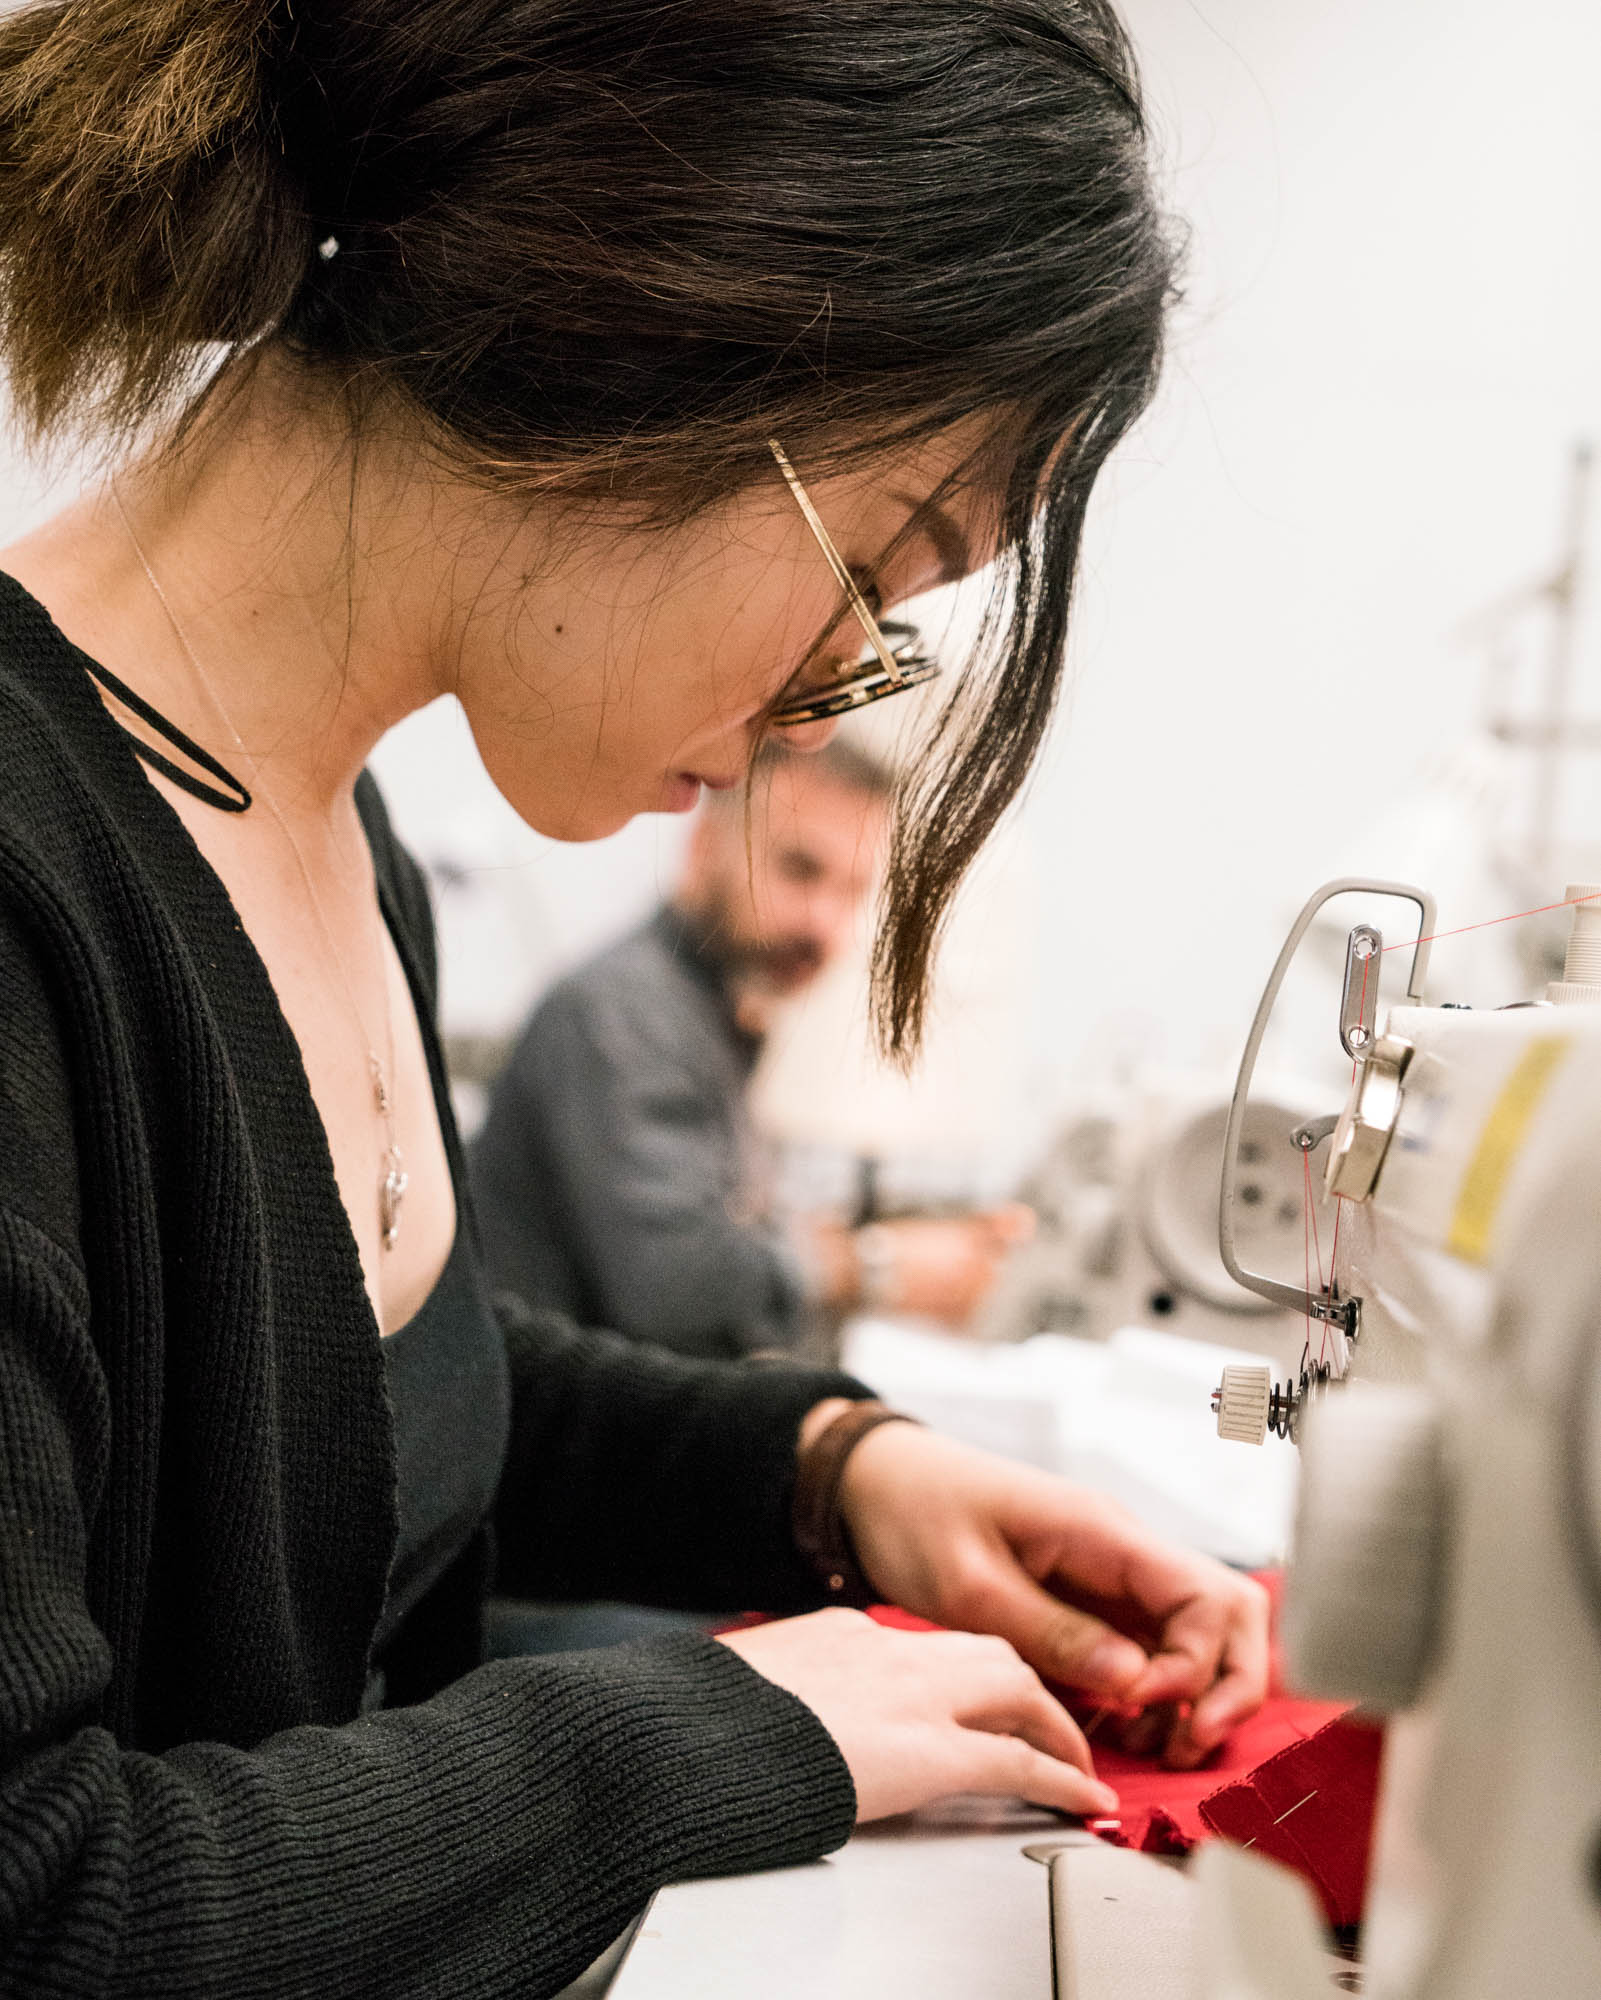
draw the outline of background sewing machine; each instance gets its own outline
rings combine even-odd
[[[1141,1325],[1266,1354],[1279,1353],[1294,1330],[1282,1307],[1234,1281],[1216,1249],[1216,1195],[1229,1108],[1227,1092],[1214,1076],[1143,1073],[1107,1104],[1081,1109],[1062,1126],[1045,1158],[1018,1192],[1039,1217],[1036,1237],[1013,1253],[973,1328],[980,1338],[1005,1342],[1048,1332],[1102,1340],[1122,1328]],[[1269,1265],[1300,1257],[1304,1226],[1303,1165],[1288,1141],[1318,1100],[1318,1092],[1303,1081],[1282,1081],[1254,1095],[1241,1136],[1240,1235],[1254,1261]],[[1332,1232],[1333,1206],[1319,1198],[1320,1226]]]

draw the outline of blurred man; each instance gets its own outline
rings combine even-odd
[[[764,754],[746,790],[707,796],[674,896],[641,929],[566,977],[539,1005],[496,1086],[470,1164],[491,1272],[499,1285],[591,1324],[698,1355],[734,1355],[801,1344],[816,1304],[841,1310],[862,1304],[965,1322],[1019,1228],[1017,1211],[947,1220],[903,1219],[856,1230],[824,1220],[777,1228],[768,1212],[761,1155],[749,1127],[745,1093],[773,1008],[808,985],[845,946],[878,873],[889,828],[891,774],[838,736],[818,755]]]

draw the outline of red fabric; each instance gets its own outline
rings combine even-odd
[[[1189,1846],[1205,1837],[1206,1823],[1202,1807],[1214,1794],[1251,1778],[1251,1774],[1291,1751],[1335,1721],[1341,1713],[1340,1705],[1299,1701],[1277,1694],[1236,1730],[1202,1768],[1190,1771],[1169,1770],[1153,1756],[1133,1754],[1090,1737],[1097,1773],[1119,1793],[1125,1845],[1141,1846],[1146,1822],[1155,1812],[1167,1815]]]
[[[1379,1727],[1346,1715],[1261,1765],[1248,1776],[1215,1792],[1201,1803],[1200,1814],[1210,1832],[1258,1850],[1302,1873],[1318,1893],[1331,1923],[1337,1927],[1359,1923],[1363,1910],[1383,1739]]]
[[[1211,1834],[1253,1847],[1301,1873],[1318,1893],[1332,1926],[1354,1925],[1361,1920],[1382,1745],[1380,1729],[1329,1704],[1277,1695],[1236,1731],[1202,1770],[1178,1773],[1110,1746],[1095,1749],[1096,1772],[1120,1793],[1118,1821],[1090,1823],[1110,1842],[1155,1853],[1184,1854]]]
[[[1170,1771],[1153,1756],[1137,1756],[1095,1738],[1096,1711],[1075,1699],[1074,1708],[1090,1733],[1097,1773],[1120,1794],[1117,1818],[1089,1823],[1109,1843],[1161,1854],[1185,1854],[1212,1834],[1251,1846],[1299,1871],[1318,1892],[1331,1924],[1345,1927],[1360,1921],[1377,1788],[1382,1733],[1338,1704],[1299,1699],[1283,1692],[1275,1655],[1274,1690],[1260,1711],[1239,1727],[1199,1771]],[[937,1630],[927,1621],[891,1607],[876,1607],[868,1614],[886,1626],[909,1630]],[[1262,1579],[1277,1602],[1279,1577],[1267,1574]]]

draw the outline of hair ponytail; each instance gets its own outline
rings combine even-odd
[[[15,409],[29,430],[42,435],[67,420],[89,418],[116,437],[138,427],[184,382],[207,344],[248,342],[279,320],[304,275],[311,252],[304,202],[284,158],[264,82],[274,56],[276,0],[51,0],[0,16],[0,341]]]

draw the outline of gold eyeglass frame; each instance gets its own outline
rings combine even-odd
[[[769,448],[875,657],[874,662],[813,693],[779,700],[766,718],[772,727],[786,727],[832,719],[934,679],[940,671],[938,664],[920,651],[920,636],[913,626],[891,622],[889,629],[902,636],[899,648],[891,645],[884,626],[873,612],[823,524],[810,497],[779,441],[770,439]]]

